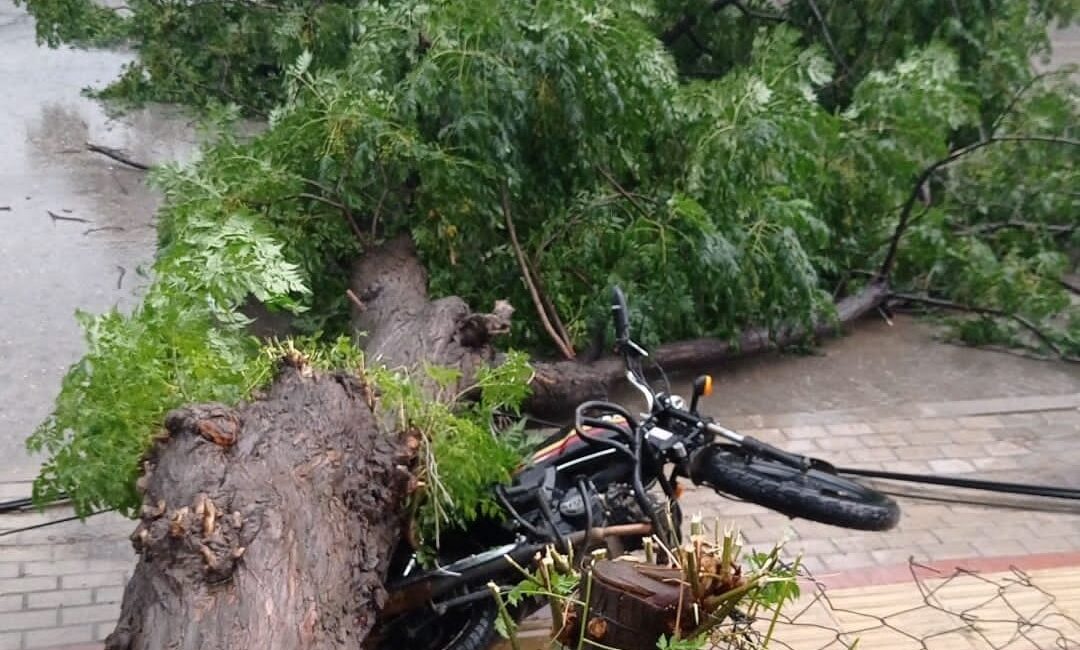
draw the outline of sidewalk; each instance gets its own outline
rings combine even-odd
[[[1080,586],[1080,515],[1074,505],[1071,513],[1036,511],[1050,505],[1047,500],[895,484],[887,489],[942,499],[960,498],[1010,504],[1008,508],[898,497],[904,515],[897,529],[886,533],[862,533],[786,518],[752,504],[729,500],[709,490],[688,487],[682,499],[686,515],[698,513],[738,526],[749,546],[768,547],[787,535],[789,556],[802,551],[806,568],[833,591],[859,585],[850,601],[862,607],[878,602],[877,596],[862,603],[855,594],[878,594],[865,585],[910,582],[909,557],[922,564],[950,560],[941,566],[995,566],[986,559],[1006,557],[1020,564],[1052,561],[1067,566],[1077,580],[1066,585],[1056,578],[1047,584],[1070,587],[1054,594],[1075,604]],[[839,465],[1080,487],[1080,394],[906,405],[902,407],[754,416],[725,420],[725,424],[799,452],[817,454]],[[123,585],[136,562],[127,538],[133,523],[109,514],[0,538],[0,650],[29,650],[67,646],[98,648],[118,615]],[[0,531],[69,515],[64,508],[46,512],[0,515]],[[0,500],[29,495],[29,483],[0,484]],[[833,604],[846,601],[829,591]],[[894,647],[864,644],[865,649]]]
[[[1080,394],[909,405],[907,413],[851,411],[748,417],[729,425],[791,451],[817,455],[839,466],[1050,485],[1080,488]],[[903,512],[900,524],[887,534],[851,531],[785,517],[750,503],[728,500],[705,488],[688,488],[682,500],[684,514],[718,517],[739,527],[750,546],[766,547],[785,537],[789,554],[804,552],[806,565],[816,576],[853,569],[889,566],[905,562],[912,556],[920,561],[1080,551],[1080,509],[1076,503],[959,489],[879,481],[875,486],[898,495],[919,495],[919,499],[897,496]]]

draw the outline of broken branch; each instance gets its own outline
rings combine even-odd
[[[968,305],[944,299],[901,293],[893,293],[889,298],[910,302],[922,304],[942,309],[958,311],[997,318],[1011,319],[1029,331],[1062,360],[1072,362],[1080,362],[1080,359],[1066,355],[1062,349],[1038,326],[1026,318],[1017,314],[1006,312],[1000,309]]]
[[[78,217],[72,217],[60,215],[47,209],[47,213],[55,224],[56,221],[66,221],[84,223],[91,223],[90,220]]]
[[[520,246],[510,211],[508,192],[504,184],[502,191],[502,208],[513,248],[523,276],[543,326],[563,355],[567,359],[573,359],[575,354],[568,341],[564,340],[555,329],[544,307],[544,300],[540,295],[535,283],[530,275],[528,263]]]
[[[111,159],[138,170],[145,171],[149,170],[150,166],[132,159],[127,156],[118,150],[93,143],[87,142],[86,147],[89,151],[103,155]]]
[[[910,224],[911,213],[924,185],[936,171],[969,154],[995,143],[1012,142],[1039,142],[1080,147],[1080,140],[1050,136],[994,136],[959,148],[925,168],[917,179],[903,206],[896,228],[890,242],[888,251],[877,276],[887,280],[895,266],[900,240]]]

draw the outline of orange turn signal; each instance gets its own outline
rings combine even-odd
[[[711,375],[704,375],[704,386],[702,392],[702,396],[710,396],[713,391],[713,379]]]
[[[683,485],[676,480],[674,482],[673,489],[674,497],[676,500],[680,499],[683,494],[684,490]]]

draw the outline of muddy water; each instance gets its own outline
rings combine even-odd
[[[0,1],[0,205],[0,222],[4,235],[0,239],[0,480],[33,476],[37,464],[23,449],[23,439],[48,413],[65,370],[83,351],[81,332],[72,314],[77,308],[97,313],[114,307],[127,308],[146,281],[136,271],[152,259],[156,196],[143,182],[145,175],[84,151],[87,140],[127,151],[134,159],[151,162],[186,157],[192,148],[192,129],[184,117],[159,110],[139,110],[118,119],[109,119],[98,102],[81,96],[81,88],[99,86],[116,77],[131,55],[124,53],[35,47],[33,20],[8,0]],[[63,217],[85,221],[53,220],[47,212]]]

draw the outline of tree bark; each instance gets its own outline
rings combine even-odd
[[[355,648],[368,632],[386,595],[382,585],[388,551],[398,539],[402,519],[401,506],[408,485],[407,456],[397,434],[377,427],[366,387],[352,376],[315,373],[299,363],[287,365],[264,398],[236,409],[218,405],[193,406],[170,413],[164,426],[168,437],[154,444],[140,482],[145,504],[132,541],[141,558],[126,588],[118,627],[106,640],[107,649]]]
[[[373,390],[351,375],[315,373],[298,359],[290,359],[266,394],[253,403],[233,408],[217,405],[193,406],[168,414],[164,434],[148,454],[140,485],[145,503],[132,542],[141,557],[124,594],[120,621],[105,643],[109,650],[292,648],[327,650],[357,648],[370,631],[387,596],[382,584],[392,550],[401,538],[409,479],[410,445],[393,427],[394,417],[380,417]],[[408,367],[427,363],[461,368],[467,379],[479,364],[495,359],[490,338],[509,329],[510,305],[499,305],[494,314],[472,314],[461,299],[427,300],[426,276],[409,239],[399,238],[367,252],[354,271],[353,288],[364,304],[354,315],[369,362]]]

